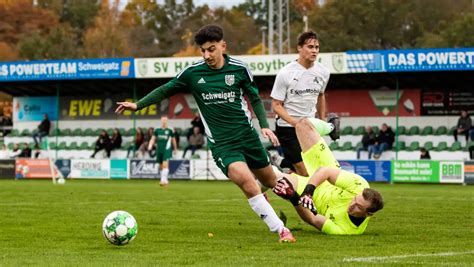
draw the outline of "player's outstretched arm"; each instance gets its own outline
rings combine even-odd
[[[185,86],[182,82],[173,79],[173,80],[164,85],[161,86],[155,89],[144,97],[135,103],[129,102],[117,102],[118,106],[115,111],[116,114],[122,114],[124,110],[128,110],[135,111],[140,110],[153,104],[160,103],[163,99],[168,98],[177,93]]]
[[[315,206],[313,201],[313,197],[315,189],[326,180],[333,184],[335,184],[338,176],[340,172],[340,170],[336,168],[321,167],[312,175],[307,184],[300,198],[299,203],[305,208],[316,214]]]
[[[335,186],[337,178],[338,177],[341,171],[340,169],[336,168],[324,167],[320,167],[310,178],[308,182],[308,185],[312,185],[316,187],[323,183],[326,180]]]
[[[313,214],[310,210],[305,208],[301,205],[297,206],[295,206],[295,209],[300,217],[302,219],[307,223],[313,226],[319,230],[321,230],[323,226],[327,219],[323,216],[318,214]]]
[[[137,109],[137,105],[135,103],[129,102],[117,102],[118,107],[116,108],[115,113],[117,114],[121,114],[126,110],[136,111]]]

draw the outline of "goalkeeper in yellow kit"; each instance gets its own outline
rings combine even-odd
[[[364,233],[371,215],[383,208],[383,201],[380,193],[372,189],[364,178],[356,174],[340,169],[340,166],[321,135],[327,134],[332,130],[329,124],[319,119],[301,119],[296,126],[296,134],[302,149],[302,158],[310,177],[305,177],[294,174],[287,174],[276,171],[278,181],[273,190],[277,195],[290,201],[294,206],[300,217],[306,222],[327,234],[340,235],[358,235]]]

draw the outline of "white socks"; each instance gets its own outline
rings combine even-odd
[[[269,228],[271,232],[275,232],[279,233],[284,226],[283,222],[279,218],[271,206],[262,194],[257,195],[248,199],[248,201],[253,211],[266,223]]]
[[[326,122],[322,120],[315,118],[308,118],[309,121],[321,136],[323,136],[327,135],[333,131],[334,127],[335,126],[331,123]]]
[[[161,171],[161,178],[160,183],[163,184],[168,184],[168,177],[169,169],[167,168],[163,169]]]

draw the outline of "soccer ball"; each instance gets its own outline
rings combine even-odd
[[[65,179],[63,178],[59,178],[57,181],[58,184],[63,185],[65,184]]]
[[[136,236],[138,231],[138,227],[137,223],[135,219],[132,215],[125,211],[115,211],[107,215],[103,223],[102,228],[103,236],[111,243],[115,245],[123,245],[127,244],[133,240]]]

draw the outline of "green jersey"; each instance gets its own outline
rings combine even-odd
[[[172,129],[170,128],[157,128],[154,130],[154,134],[156,138],[157,151],[158,150],[160,151],[171,150],[172,146],[172,138],[174,138],[174,133]]]
[[[368,182],[362,177],[356,174],[343,170],[342,170],[336,180],[336,184],[332,185],[327,180],[317,187],[314,193],[313,198],[315,206],[319,214],[325,216],[326,220],[321,230],[323,232],[327,234],[340,235],[358,235],[363,233],[367,226],[369,220],[368,216],[358,227],[351,221],[347,210],[351,202],[356,195],[362,192],[365,188],[369,188]],[[310,178],[298,176],[298,193],[301,194]]]
[[[222,147],[239,143],[253,132],[252,117],[247,102],[243,96],[247,96],[258,118],[262,128],[268,128],[265,112],[258,93],[258,89],[249,70],[243,62],[224,55],[225,63],[221,69],[212,69],[202,60],[188,67],[182,71],[173,79],[164,85],[156,89],[137,103],[137,108],[140,109],[146,106],[160,101],[165,98],[181,92],[183,93],[190,92],[194,97],[198,106],[199,110],[211,148],[215,145]]]

